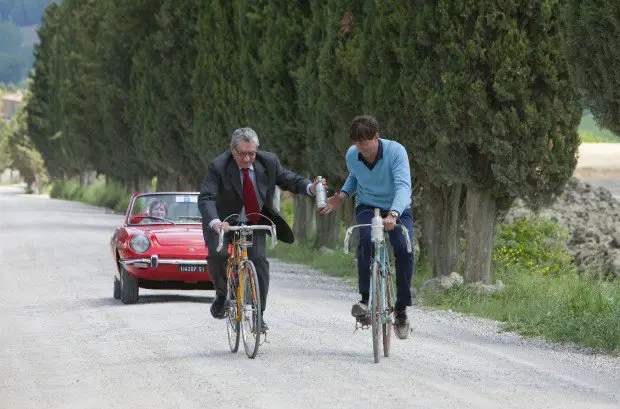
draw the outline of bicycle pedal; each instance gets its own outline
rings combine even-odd
[[[358,330],[359,329],[365,330],[370,328],[370,324],[364,324],[358,319],[356,319],[356,322],[354,332]]]

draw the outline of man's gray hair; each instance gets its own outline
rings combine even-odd
[[[258,148],[259,144],[259,140],[257,135],[255,131],[247,126],[243,128],[239,128],[234,131],[231,138],[231,143],[233,147],[237,147],[239,141],[250,142],[255,143]]]

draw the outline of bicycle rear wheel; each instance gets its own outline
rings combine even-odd
[[[249,260],[243,263],[240,274],[243,274],[242,303],[242,317],[241,326],[244,345],[246,353],[249,358],[255,358],[259,348],[260,343],[262,320],[262,313],[258,280],[256,270],[254,264]]]
[[[383,346],[384,356],[389,358],[390,354],[393,323],[393,287],[391,271],[388,269],[385,273],[385,277],[381,277],[384,284],[384,291],[383,296],[385,301],[383,305],[385,306],[384,319],[382,324]]]
[[[226,304],[227,310],[227,330],[229,345],[232,352],[237,352],[239,347],[240,335],[240,323],[237,318],[237,290],[238,284],[235,273],[228,271],[227,288]],[[233,268],[232,266],[228,268]]]
[[[380,345],[379,336],[381,315],[380,300],[379,276],[377,263],[373,260],[371,274],[371,284],[369,306],[371,321],[371,329],[373,341],[373,350],[375,363],[378,363],[380,359]]]

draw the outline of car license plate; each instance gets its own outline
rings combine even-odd
[[[204,265],[178,265],[178,271],[181,272],[205,272],[206,270],[206,266]]]

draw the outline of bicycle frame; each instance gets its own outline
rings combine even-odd
[[[389,295],[386,289],[388,280],[390,280],[389,259],[388,249],[384,242],[379,248],[375,248],[374,261],[378,267],[377,272],[380,276],[378,289],[379,295],[381,315],[381,323],[388,323],[392,321],[390,315],[393,311],[393,306],[390,301],[394,299],[394,290],[393,286],[390,286]],[[372,290],[374,286],[371,286],[371,292],[369,295],[369,299],[375,299]]]
[[[368,306],[373,337],[373,349],[375,357],[375,363],[379,362],[379,331],[383,332],[383,344],[384,356],[389,356],[390,346],[390,338],[392,321],[394,293],[394,286],[391,278],[389,256],[382,219],[380,215],[380,209],[375,208],[372,223],[355,225],[348,228],[344,240],[344,253],[349,254],[349,242],[353,229],[367,227],[371,229],[371,239],[374,249],[372,259]],[[397,225],[405,237],[408,253],[412,252],[411,242],[407,228],[401,224]]]
[[[276,229],[274,223],[270,226],[259,225],[249,226],[242,224],[241,226],[229,226],[229,232],[235,232],[231,240],[232,252],[231,257],[229,258],[226,271],[229,275],[233,266],[235,275],[232,279],[238,281],[236,288],[236,295],[237,311],[236,322],[240,322],[242,310],[241,305],[241,295],[244,283],[244,279],[243,274],[238,274],[243,263],[248,260],[248,249],[251,245],[247,238],[253,234],[253,231],[260,230],[271,232],[271,244],[270,248],[273,249],[277,242]],[[226,232],[220,229],[217,251],[221,251],[223,247]],[[256,288],[252,286],[253,297],[259,297],[256,293]]]
[[[377,236],[371,229],[371,241],[374,246],[374,252],[372,261],[377,264],[377,274],[380,274],[380,288],[376,289],[379,291],[382,315],[382,323],[386,323],[390,321],[389,313],[385,313],[388,309],[388,295],[392,300],[394,288],[390,289],[391,294],[386,294],[386,285],[387,275],[389,271],[389,256],[385,236],[385,232]],[[349,241],[353,230],[357,228],[367,227],[371,227],[371,224],[360,224],[349,227],[346,232],[344,243],[344,250],[345,254],[349,254]],[[400,228],[403,235],[405,236],[407,245],[407,250],[410,254],[412,250],[410,239],[408,233],[408,229],[399,223],[396,227]],[[373,283],[377,278],[370,276],[371,282],[369,296],[369,300],[374,300],[374,287]]]

